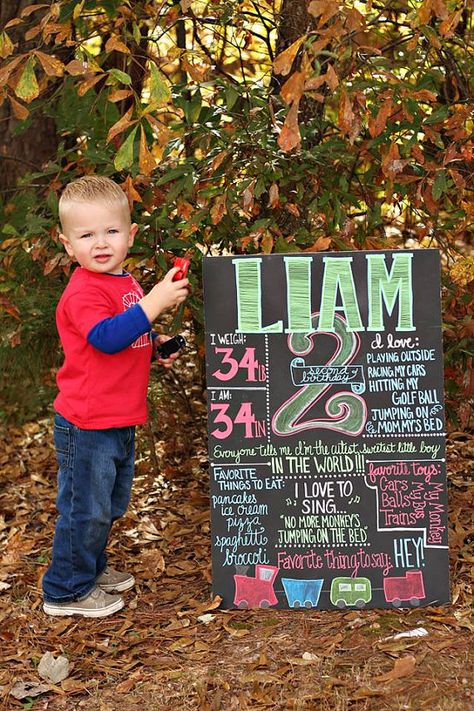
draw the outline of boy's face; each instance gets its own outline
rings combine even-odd
[[[92,202],[88,203],[78,202],[70,206],[63,221],[64,234],[60,234],[60,239],[70,257],[75,258],[82,267],[97,273],[121,274],[123,264],[129,249],[133,243],[137,228],[137,224],[130,224],[130,220],[123,207],[119,205],[114,206],[99,202]]]

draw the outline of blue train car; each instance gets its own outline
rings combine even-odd
[[[303,606],[307,608],[316,607],[318,603],[323,583],[323,579],[310,579],[312,580],[282,578],[282,582],[289,607],[298,608]]]

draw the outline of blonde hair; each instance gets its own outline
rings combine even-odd
[[[59,200],[59,217],[62,227],[67,214],[75,203],[83,203],[100,202],[110,205],[116,205],[123,209],[130,221],[130,209],[127,197],[125,193],[118,184],[108,177],[89,175],[76,179],[68,184],[63,191]]]

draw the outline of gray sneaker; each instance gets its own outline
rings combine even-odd
[[[108,593],[115,592],[123,592],[133,587],[136,582],[132,574],[120,572],[111,567],[107,566],[101,575],[96,580],[96,584],[103,590]]]
[[[45,601],[43,605],[43,609],[46,614],[57,616],[79,615],[85,617],[98,618],[110,615],[121,609],[124,605],[123,599],[117,595],[110,595],[99,587],[95,587],[86,598],[78,601],[62,602],[51,602]]]

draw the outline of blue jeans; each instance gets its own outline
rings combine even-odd
[[[105,550],[112,523],[125,513],[130,499],[134,467],[134,450],[135,428],[129,427],[98,430],[86,430],[78,428],[60,415],[55,416],[54,439],[59,470],[58,477],[57,507],[59,515],[56,525],[51,564],[43,578],[43,595],[47,602],[68,602],[86,597],[95,586],[95,580],[106,568]]]

